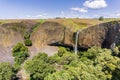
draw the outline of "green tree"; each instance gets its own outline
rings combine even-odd
[[[104,17],[102,16],[98,18],[100,19],[98,20],[103,21],[104,19]]]
[[[9,64],[11,63],[0,63],[0,80],[11,80],[14,75],[13,69],[11,65]]]
[[[25,61],[23,60],[26,60],[28,56],[29,58],[28,48],[23,45],[22,43],[19,43],[15,45],[12,50],[12,54],[15,58],[14,59],[17,64],[21,64]]]
[[[84,52],[82,52],[79,54],[81,58],[85,57],[92,60],[95,60],[98,55],[98,54],[102,52],[102,49],[94,46],[95,47],[92,47],[86,51]]]
[[[67,49],[63,47],[59,47],[58,54],[57,52],[58,56],[62,57],[65,52],[66,54],[67,50]]]
[[[52,74],[47,75],[44,79],[45,80],[75,80],[74,77],[75,76],[73,76],[66,70],[60,70],[62,71],[58,71]]]
[[[45,77],[49,74],[54,72],[55,71],[53,66],[48,63],[48,58],[47,54],[43,53],[39,53],[38,55],[33,58],[33,59],[26,62],[25,67],[26,70],[30,75],[31,80],[44,80],[44,76]]]

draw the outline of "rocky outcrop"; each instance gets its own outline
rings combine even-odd
[[[79,47],[86,48],[93,47],[91,46],[96,46],[101,47],[110,48],[110,47],[112,43],[117,43],[115,44],[120,45],[120,21],[112,21],[114,22],[110,22],[101,24],[91,27],[88,28],[84,30],[80,31],[79,36],[79,44],[78,42]]]
[[[18,23],[17,22],[15,23],[4,23],[0,25],[0,46],[9,47],[13,46],[14,45],[18,42],[23,42],[24,38],[24,34],[26,31],[30,31],[32,27],[36,24],[35,22],[31,21],[27,20],[29,21],[22,21]]]
[[[78,47],[80,48],[84,48],[86,49],[90,47],[95,46],[101,47],[110,48],[111,44],[113,43],[120,44],[120,21],[111,21],[113,22],[104,23],[94,26],[88,28],[83,30],[79,30],[80,32],[79,31]],[[42,47],[43,45],[50,44],[57,44],[62,43],[65,47],[66,45],[69,46],[74,47],[75,39],[75,33],[68,28],[64,27],[64,25],[60,24],[61,23],[47,21],[47,22],[44,23],[40,26],[39,27],[35,33],[33,33],[31,37],[33,44],[35,47],[36,48]]]
[[[65,26],[56,22],[50,22],[48,21],[39,26],[37,30],[31,35],[31,39],[34,47],[38,48],[39,50],[39,48],[44,46],[45,45],[62,45],[62,44],[71,46],[73,44],[72,41],[73,43],[72,39],[73,35],[72,30],[71,32],[68,28],[64,27]]]
[[[2,61],[3,62],[7,62],[5,61],[13,63],[13,57],[11,53],[12,51],[13,46],[19,42],[23,42],[24,40],[24,33],[32,28],[33,25],[35,25],[35,22],[27,21],[21,21],[23,22],[8,23],[4,23],[0,24],[0,63]]]

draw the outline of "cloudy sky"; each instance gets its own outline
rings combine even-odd
[[[120,0],[0,0],[0,19],[14,19],[19,18],[45,18],[62,17],[69,17],[74,18],[72,17],[89,18],[96,18],[100,16],[109,17],[115,17],[119,18],[120,16]]]

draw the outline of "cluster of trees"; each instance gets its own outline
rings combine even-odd
[[[30,75],[31,80],[119,80],[120,78],[120,58],[112,55],[112,51],[108,49],[102,49],[97,47],[93,47],[84,52],[79,52],[78,55],[76,55],[68,50],[62,47],[61,46],[58,52],[58,53],[53,56],[48,57],[47,54],[43,53],[40,53],[31,60],[27,61],[25,65],[25,68],[26,70]]]
[[[20,43],[18,43],[13,47],[12,52],[13,57],[14,55],[14,69],[16,72],[20,69],[20,65],[28,58],[26,57],[29,57],[28,49],[25,45],[24,47],[24,44]]]
[[[48,75],[48,74],[52,74],[55,70],[53,66],[49,64],[49,60],[47,54],[43,53],[39,53],[38,55],[33,58],[33,59],[26,62],[25,67],[26,70],[29,74],[30,72],[30,80],[44,80],[44,77]]]
[[[13,70],[13,68],[10,63],[6,63],[2,62],[1,64],[0,62],[0,80],[12,80],[15,74]]]
[[[28,49],[24,44],[20,43],[19,43],[15,45],[12,50],[12,54],[14,57],[14,65],[9,64],[11,63],[6,63],[4,62],[0,63],[0,80],[16,80],[17,76],[16,78],[16,75],[19,70],[21,65],[27,58],[28,57],[29,57]]]
[[[93,47],[83,52],[79,52],[76,56],[74,53],[68,49],[63,47],[60,47],[58,53],[52,56],[48,56],[48,55],[44,53],[40,53],[32,59],[31,60],[27,60],[24,65],[24,68],[27,72],[29,74],[30,80],[119,80],[120,78],[120,59],[118,55],[112,55],[116,52],[114,52],[109,49],[104,49],[96,47]],[[15,62],[13,66],[12,66],[8,63],[0,63],[0,80],[10,80],[15,79],[15,75],[19,69],[21,64],[26,60],[29,55],[27,47],[22,44],[23,43],[19,43],[15,45],[12,51],[12,53],[14,57]],[[119,46],[118,49],[116,50],[119,50]]]

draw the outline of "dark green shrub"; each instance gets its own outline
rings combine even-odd
[[[116,68],[112,74],[113,75],[111,80],[119,80],[120,78],[120,69],[118,68]]]
[[[24,35],[24,39],[30,39],[30,33],[26,32]]]
[[[27,46],[32,46],[32,43],[30,39],[25,39],[24,43],[26,47]]]
[[[104,19],[104,17],[102,16],[98,18],[100,19],[98,20],[103,21]]]

